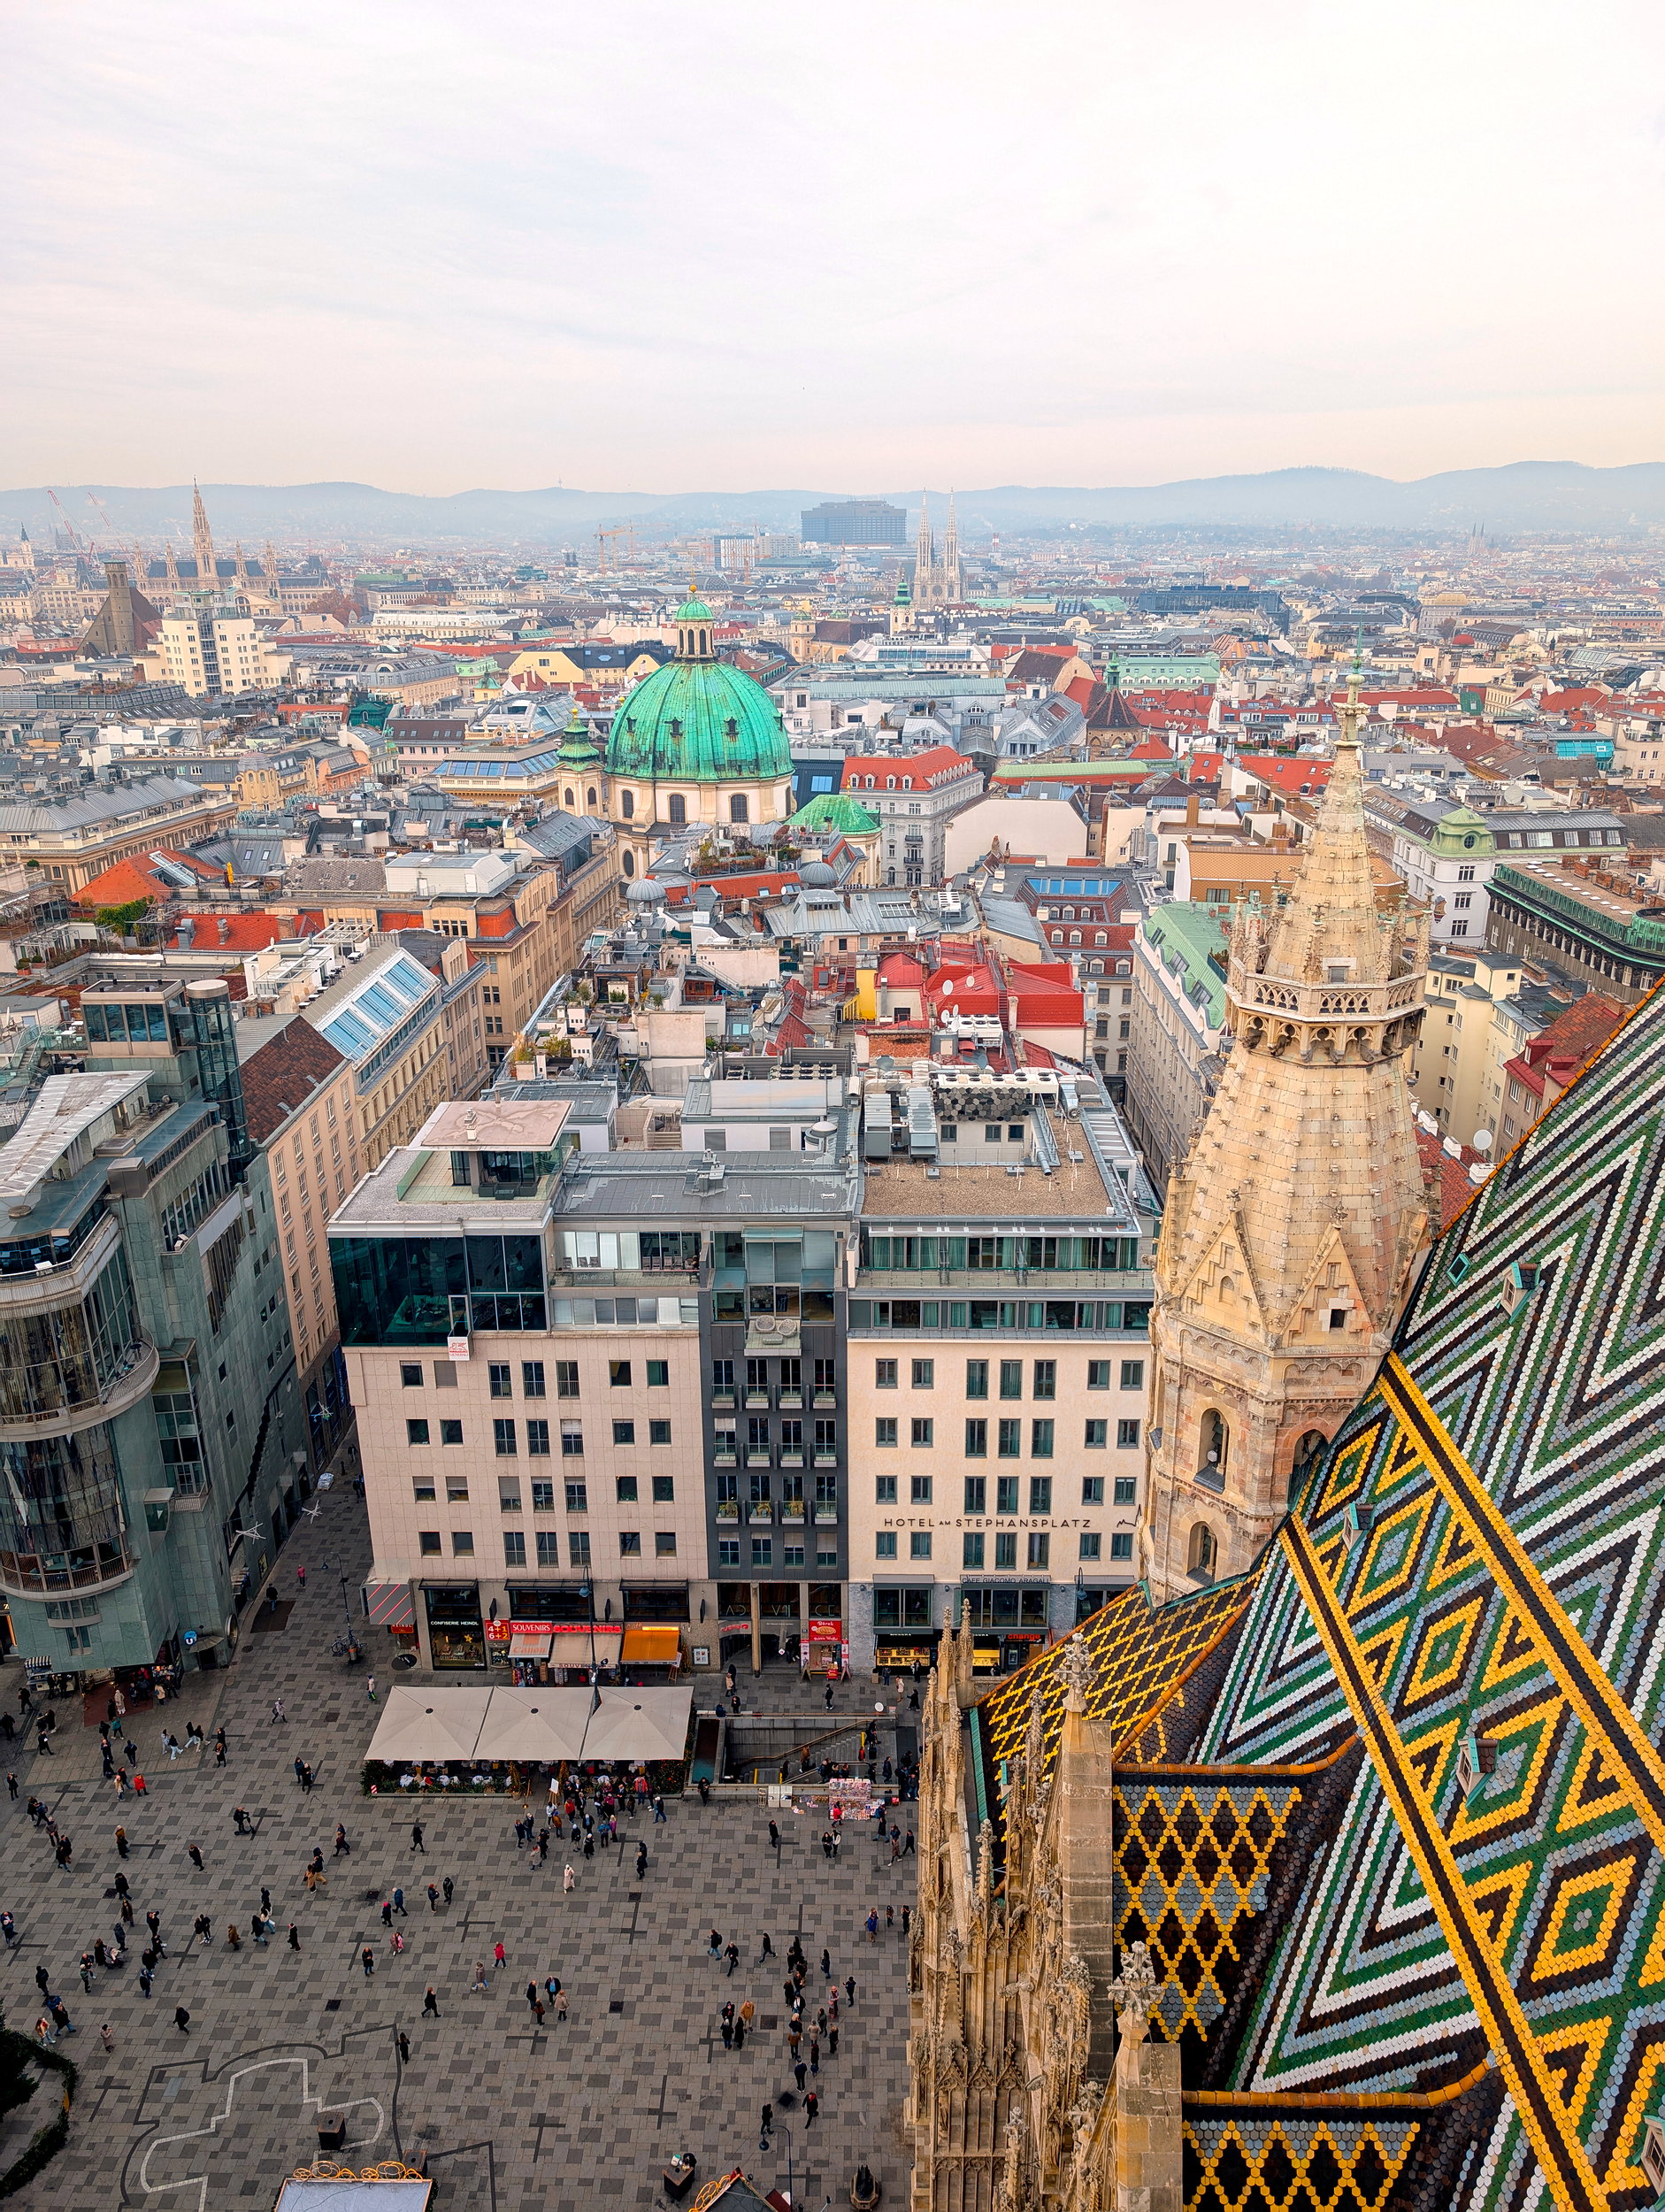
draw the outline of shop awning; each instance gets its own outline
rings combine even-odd
[[[547,1630],[541,1632],[515,1632],[512,1635],[510,1647],[510,1658],[514,1659],[547,1660],[549,1656],[552,1640],[550,1632]]]
[[[589,1688],[538,1687],[495,1689],[473,1751],[476,1760],[514,1760],[553,1763],[580,1757],[594,1697]]]
[[[371,1624],[388,1628],[413,1627],[416,1623],[413,1592],[408,1581],[394,1582],[368,1582],[363,1587],[364,1612]]]
[[[679,1630],[674,1625],[629,1624],[625,1628],[620,1655],[621,1664],[645,1663],[671,1664],[678,1658],[680,1642]]]
[[[680,1759],[686,1748],[693,1695],[692,1686],[602,1690],[584,1738],[585,1760],[637,1761]]]

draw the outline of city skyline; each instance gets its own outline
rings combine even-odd
[[[1661,119],[1610,100],[1658,31],[1637,6],[1592,11],[1567,52],[1558,9],[1402,13],[1388,37],[1285,7],[1248,23],[1209,4],[1160,23],[1055,5],[1027,21],[1024,43],[947,35],[939,10],[899,23],[857,6],[835,49],[744,10],[725,42],[659,5],[549,44],[542,19],[510,6],[482,37],[434,6],[329,19],[307,0],[278,29],[179,9],[134,49],[76,46],[67,18],[12,23],[20,218],[8,243],[13,481],[356,479],[438,494],[480,483],[817,482],[858,490],[876,481],[1126,483],[1315,464],[1414,476],[1537,456],[1612,466],[1657,452],[1661,304],[1634,277],[1660,219]]]

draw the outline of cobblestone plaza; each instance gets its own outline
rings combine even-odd
[[[16,2200],[28,2208],[271,2207],[283,2177],[317,2153],[318,2120],[345,2119],[344,2164],[426,2157],[446,2212],[572,2212],[601,2200],[630,2208],[660,2202],[659,2171],[673,2151],[692,2150],[702,2178],[741,2165],[764,2188],[794,2181],[794,2202],[844,2201],[855,2165],[864,2157],[896,2199],[909,2165],[901,2132],[908,2001],[901,1909],[914,1900],[914,1859],[894,1865],[864,1836],[826,1862],[815,1815],[784,1813],[778,1864],[761,1803],[670,1801],[664,1824],[621,1819],[620,1849],[575,1860],[576,1890],[563,1893],[564,1853],[553,1836],[548,1864],[514,1844],[514,1799],[364,1798],[357,1778],[376,1718],[364,1666],[349,1671],[330,1651],[367,1563],[362,1510],[349,1496],[326,1496],[286,1550],[279,1571],[288,1605],[246,1639],[229,1671],[192,1676],[180,1699],[129,1717],[148,1794],[120,1800],[101,1777],[97,1731],[60,1701],[53,1755],[18,1751],[19,1798],[0,1810],[0,1906],[14,1914],[19,1941],[0,1963],[6,2024],[29,2033],[40,2011],[35,1970],[43,1965],[77,2032],[59,2044],[81,2069],[67,2148]],[[817,2119],[806,2127],[786,2039],[785,1951],[796,1932],[808,1955],[813,2012],[824,1946],[842,1985],[839,2053],[821,2052]],[[118,1822],[130,1839],[131,1963],[81,1989],[78,1961],[117,1921]],[[538,2026],[525,1990],[554,1973],[564,1985],[571,2016]],[[8,2164],[47,2116],[45,2089],[7,2124],[0,2160]],[[723,2047],[718,2008],[751,1998],[756,2029],[739,2055]],[[811,1709],[808,1694],[785,1668],[756,1685],[770,1711]],[[153,1909],[167,1949],[148,2001],[139,1988],[138,1957]],[[74,1846],[67,1871],[24,1810],[33,1793]],[[379,1908],[400,1883],[408,1906],[395,1953]],[[171,1762],[160,1742],[164,1725],[182,1741],[193,1719],[208,1740]],[[742,1952],[732,1980],[708,1955],[712,1928]],[[265,1949],[249,1932],[265,1884],[277,1931]],[[303,1875],[315,1847],[325,1853],[328,1887],[309,1893]],[[778,2111],[771,2148],[759,2154],[759,2116],[767,2100]],[[20,1670],[0,1670],[0,1699],[15,1713]],[[453,1901],[431,1910],[425,1886],[450,1877]],[[317,1786],[303,1796],[292,1770],[297,1756],[313,1765]],[[862,1689],[840,1690],[838,1714],[860,1710]],[[216,1727],[226,1730],[227,1766],[212,1763]],[[212,1940],[191,1939],[197,1915],[209,1916]],[[650,1855],[645,1877],[634,1874],[638,1838]],[[332,1855],[338,1821],[352,1850]],[[779,1955],[758,1964],[764,1930]],[[410,1840],[419,1811],[426,1851]],[[440,2016],[422,2015],[431,1984]]]

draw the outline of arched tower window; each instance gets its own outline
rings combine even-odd
[[[564,796],[564,803],[570,810],[574,808],[576,803],[576,795],[574,790],[570,787],[565,789]]]
[[[633,819],[634,815],[634,795],[628,788],[620,793],[620,812],[623,818],[626,820]]]
[[[1186,1571],[1191,1578],[1200,1583],[1211,1583],[1216,1575],[1217,1553],[1216,1540],[1208,1524],[1199,1522],[1193,1525],[1188,1540]]]
[[[674,826],[684,826],[687,818],[686,800],[681,793],[672,793],[667,800],[668,820]]]
[[[731,824],[744,824],[749,821],[749,812],[748,798],[744,794],[735,794],[730,798],[729,811]]]
[[[1302,1492],[1311,1473],[1326,1451],[1328,1440],[1321,1430],[1307,1431],[1298,1440],[1290,1469],[1287,1494],[1288,1502],[1293,1505]]]
[[[596,788],[592,787],[587,789],[587,804],[592,812],[596,809],[598,803],[598,797]]]
[[[621,857],[622,872],[627,877],[633,877],[635,872],[635,863],[633,852],[626,846],[623,850]]]
[[[1211,1488],[1224,1489],[1230,1442],[1230,1432],[1224,1417],[1218,1409],[1210,1408],[1203,1413],[1200,1425],[1198,1480]]]

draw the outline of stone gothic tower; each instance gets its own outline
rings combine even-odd
[[[1362,818],[1358,668],[1354,665],[1327,792],[1291,895],[1281,910],[1245,902],[1232,914],[1227,988],[1228,1058],[1214,1103],[1171,1180],[1157,1258],[1143,1566],[1159,1595],[1234,1575],[1249,1567],[1284,1513],[1293,1480],[1363,1392],[1387,1343],[1424,1234],[1427,1216],[1405,1066],[1421,1020],[1428,937],[1425,914],[1377,908]]]

